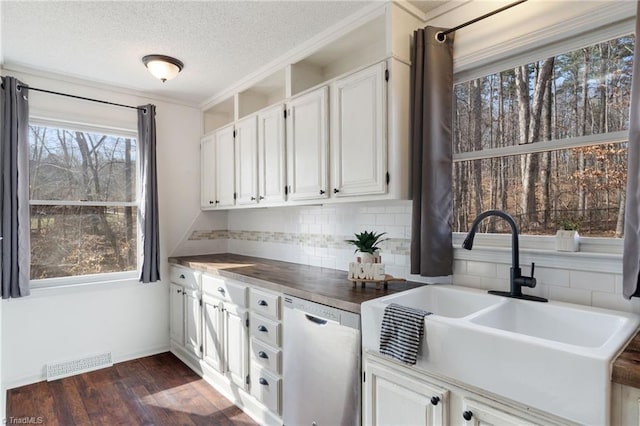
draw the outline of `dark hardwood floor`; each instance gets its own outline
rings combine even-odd
[[[257,425],[254,421],[215,390],[170,352],[116,364],[112,367],[50,382],[42,382],[9,390],[7,394],[7,424],[16,423],[30,417],[33,423],[64,426],[79,425],[216,425],[224,426],[239,425]]]

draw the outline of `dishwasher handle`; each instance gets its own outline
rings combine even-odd
[[[311,315],[305,313],[305,317],[310,321],[318,325],[326,325],[328,321]]]

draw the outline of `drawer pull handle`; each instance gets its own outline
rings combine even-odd
[[[221,287],[220,287],[216,290],[219,290],[217,291],[223,294],[225,293],[225,289]]]
[[[179,278],[181,279],[185,279],[185,275],[184,274],[180,274]]]
[[[268,332],[268,329],[263,325],[259,325],[257,329],[259,330],[257,331],[264,332]]]
[[[268,303],[264,300],[259,300],[258,305],[261,306],[268,306]]]
[[[259,357],[265,359],[269,359],[268,355],[263,351],[259,351],[258,354]]]
[[[269,384],[267,380],[261,377],[259,378],[259,382],[261,385],[268,386]]]

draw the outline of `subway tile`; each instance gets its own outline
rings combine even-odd
[[[640,300],[633,298],[630,300],[625,299],[621,293],[611,293],[594,291],[592,294],[592,305],[597,307],[622,311],[638,313],[640,306]]]
[[[411,221],[411,214],[402,213],[400,214],[395,214],[395,224],[397,225],[410,226],[412,222]]]
[[[454,275],[459,274],[466,274],[467,269],[466,268],[466,261],[462,260],[454,260],[453,265],[453,267]]]
[[[395,223],[395,219],[394,214],[389,214],[385,213],[383,214],[376,214],[375,224],[378,225],[394,225]]]
[[[581,289],[614,293],[615,291],[615,274],[609,274],[593,272],[577,271],[570,271],[570,287],[574,288]]]
[[[368,206],[367,208],[367,212],[370,213],[380,214],[385,213],[385,207],[383,206]]]
[[[551,300],[570,303],[573,303],[590,306],[591,304],[591,292],[587,290],[573,288],[553,286],[548,286],[548,298]]]
[[[386,206],[385,211],[387,213],[404,213],[405,210],[403,205],[389,205],[391,206]]]
[[[478,288],[483,288],[480,278],[476,276],[465,274],[454,274],[452,282],[457,285]]]
[[[547,285],[551,285],[565,287],[569,287],[570,281],[570,277],[569,270],[565,270],[553,268],[537,267],[536,266],[534,275],[538,282]]]
[[[403,226],[390,225],[386,225],[385,228],[386,235],[383,237],[387,238],[391,238],[404,239],[404,234],[405,230]]]
[[[484,277],[497,277],[497,268],[496,264],[487,262],[467,261],[467,274],[472,275]]]
[[[615,292],[618,293],[623,293],[623,279],[622,275],[616,275],[615,280]]]

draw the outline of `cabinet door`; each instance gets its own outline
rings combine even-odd
[[[328,148],[328,115],[327,110],[328,88],[324,87],[290,101],[287,108],[287,150],[288,166],[287,171],[288,193],[288,199],[293,200],[324,199],[328,197],[328,170],[327,166]]]
[[[439,387],[403,375],[380,364],[368,363],[365,370],[366,376],[364,384],[364,424],[376,426],[413,425],[448,425],[447,417],[448,411],[448,391]]]
[[[222,305],[219,300],[203,295],[203,302],[204,335],[203,342],[203,359],[207,364],[219,372],[223,372],[223,367],[222,360],[224,340],[224,333],[222,317]]]
[[[280,202],[285,201],[286,169],[285,146],[285,131],[283,111],[283,106],[279,105],[262,112],[258,114],[258,165],[259,187],[259,202],[263,203]]]
[[[237,197],[235,202],[239,205],[253,204],[257,203],[257,188],[258,182],[257,157],[258,141],[257,116],[251,116],[236,123],[235,154],[235,171],[236,175],[235,180]]]
[[[247,311],[236,306],[232,305],[225,305],[223,312],[224,318],[225,338],[225,346],[226,374],[230,380],[240,387],[245,388],[248,374],[248,344],[247,321]]]
[[[472,426],[515,426],[538,425],[540,424],[525,419],[526,413],[522,413],[524,417],[520,417],[498,408],[470,399],[463,400],[463,413],[460,413],[461,424]],[[452,413],[452,415],[455,419],[457,413]]]
[[[215,135],[210,135],[210,136],[203,138],[201,142],[201,207],[204,209],[213,208],[216,206],[215,202],[216,198],[215,185]]]
[[[216,195],[216,207],[222,207],[234,206],[234,201],[235,187],[234,182],[235,178],[234,167],[234,126],[231,125],[219,130],[215,134],[215,173]]]
[[[202,322],[201,305],[199,293],[197,291],[187,290],[185,293],[185,344],[185,348],[199,359],[202,355],[201,351],[202,339]]]
[[[181,346],[184,346],[184,310],[185,312],[184,303],[184,294],[183,287],[172,283],[170,285],[170,339]]]
[[[387,89],[385,79],[386,63],[382,62],[331,84],[331,113],[332,191],[335,196],[348,196],[386,193],[387,188],[386,178],[387,168],[386,101]]]

